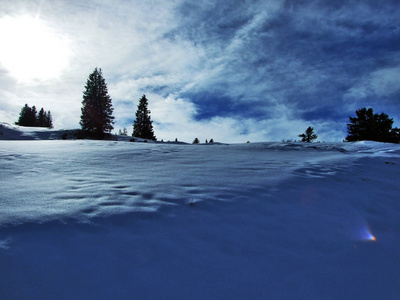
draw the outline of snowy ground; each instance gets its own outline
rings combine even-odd
[[[105,141],[69,140],[14,141],[4,140],[0,142],[0,299],[400,299],[400,145],[366,142],[333,144],[265,143],[225,145],[188,145]],[[31,130],[20,135],[27,137],[44,138]]]

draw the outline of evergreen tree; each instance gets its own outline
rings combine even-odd
[[[21,110],[20,114],[19,119],[15,124],[17,125],[29,127],[33,127],[38,126],[37,121],[37,113],[36,108],[34,105],[31,109],[28,104],[25,104],[25,105]]]
[[[313,127],[308,127],[305,132],[305,133],[298,135],[298,136],[302,138],[302,142],[307,142],[311,143],[312,142],[318,137],[314,132],[314,131]]]
[[[214,140],[211,138],[209,142],[210,143],[214,143]]]
[[[349,117],[350,122],[347,126],[348,135],[346,138],[347,141],[356,141],[367,140],[383,142],[400,142],[399,128],[392,128],[393,123],[393,119],[389,118],[388,114],[383,113],[379,114],[374,114],[372,108],[367,109],[363,108],[356,111],[356,117]]]
[[[148,101],[145,95],[143,95],[139,101],[138,107],[136,113],[136,120],[134,121],[133,128],[133,132],[132,136],[135,137],[152,140],[156,140],[156,138],[154,134],[152,122],[150,116],[150,110],[148,110]]]
[[[35,106],[32,106],[31,110],[28,116],[28,125],[25,126],[30,126],[34,127],[38,126],[37,121],[37,111]]]
[[[195,138],[193,142],[193,144],[199,144],[200,142],[198,138]]]
[[[108,93],[107,85],[104,78],[103,78],[101,69],[96,68],[89,76],[86,83],[85,90],[83,94],[83,98],[81,112],[81,118],[80,123],[82,130],[87,132],[94,137],[103,138],[105,134],[110,133],[113,128],[114,121],[112,104],[112,100]]]
[[[45,109],[41,108],[38,114],[36,122],[38,127],[49,127],[45,125],[47,125],[47,113],[43,110]]]
[[[21,110],[18,121],[14,123],[17,125],[22,126],[31,126],[33,125],[29,125],[29,121],[32,110],[28,105],[29,104],[25,104],[25,105]]]
[[[45,113],[45,123],[43,127],[53,128],[53,124],[52,117],[50,110],[46,113],[48,114]]]

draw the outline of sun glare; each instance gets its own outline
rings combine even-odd
[[[0,65],[9,71],[11,75],[20,81],[41,80],[46,80],[58,77],[63,69],[67,66],[69,53],[68,43],[65,38],[59,37],[56,33],[37,18],[33,18],[28,16],[14,18],[6,17],[0,20],[0,39],[2,44],[0,48]]]

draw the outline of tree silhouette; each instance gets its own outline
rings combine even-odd
[[[25,105],[21,110],[18,121],[14,123],[17,125],[24,126],[34,126],[36,125],[32,124],[29,123],[30,117],[32,111],[31,107],[28,106],[28,104],[25,104]]]
[[[38,126],[42,126],[44,127],[46,123],[47,114],[46,113],[43,108],[41,108],[38,114],[37,119],[37,124]]]
[[[113,128],[114,121],[112,104],[112,100],[109,95],[107,85],[102,75],[102,70],[97,68],[89,75],[86,83],[85,90],[83,94],[83,98],[81,112],[81,118],[80,123],[82,130],[88,132],[92,137],[103,138],[106,133],[110,133]]]
[[[383,142],[400,142],[400,135],[398,127],[392,128],[393,123],[393,119],[389,118],[388,114],[383,113],[379,114],[374,114],[372,108],[362,108],[356,111],[356,117],[349,117],[350,122],[347,126],[348,135],[346,138],[347,141],[358,141],[367,140]]]
[[[39,112],[38,114],[36,108],[34,105],[31,109],[28,104],[25,104],[25,105],[21,110],[18,121],[14,123],[19,126],[34,127],[44,127],[53,128],[52,119],[50,112],[49,110],[47,114],[42,107]]]
[[[133,128],[133,132],[132,136],[135,137],[152,140],[156,140],[156,138],[154,134],[152,122],[150,116],[151,111],[149,110],[148,109],[148,101],[145,95],[143,95],[139,101],[138,107],[136,113],[136,120],[134,121]]]
[[[45,113],[45,120],[44,127],[53,128],[52,116],[50,110],[46,113],[48,114]]]
[[[305,133],[297,135],[302,138],[302,142],[308,142],[310,143],[314,141],[318,137],[314,132],[314,131],[313,127],[308,127],[305,132]]]

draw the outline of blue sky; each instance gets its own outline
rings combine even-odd
[[[0,36],[2,43],[0,54],[0,121],[15,122],[22,106],[26,103],[51,110],[56,128],[78,128],[79,123],[82,94],[87,77],[95,67],[101,67],[113,102],[117,130],[126,126],[130,133],[139,98],[145,93],[148,99],[157,138],[167,140],[178,139],[191,142],[195,137],[227,142],[268,141],[294,139],[309,126],[313,126],[321,141],[340,141],[345,138],[348,119],[358,108],[371,107],[378,113],[385,112],[395,120],[395,126],[400,126],[400,5],[395,1],[163,1],[101,1],[39,1],[3,0],[0,4]]]

